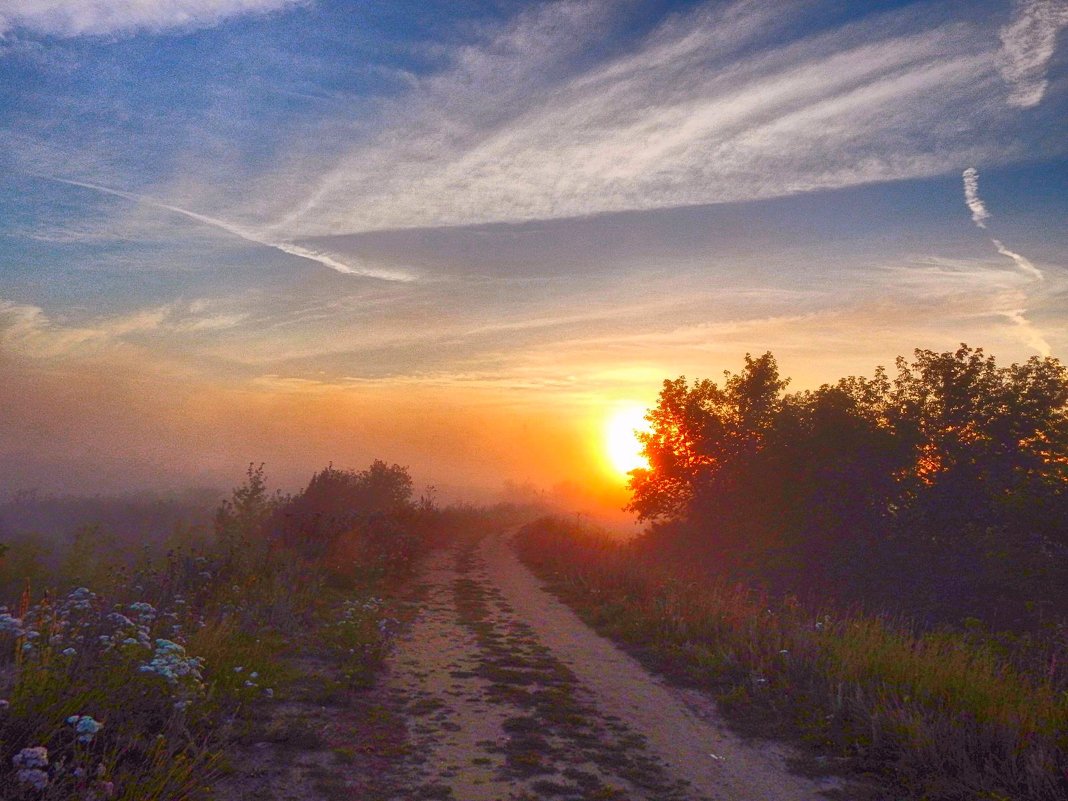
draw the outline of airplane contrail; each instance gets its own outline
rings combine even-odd
[[[167,204],[149,197],[92,183],[49,176],[50,180],[122,198],[172,212],[201,223],[224,231],[247,241],[277,250],[301,258],[314,261],[340,273],[367,277],[390,281],[406,282],[416,280],[410,273],[351,265],[329,255],[291,242],[267,239],[244,227],[173,205]]]
[[[963,171],[963,179],[965,202],[972,214],[972,220],[980,228],[986,228],[985,221],[990,215],[978,194],[978,172],[974,167],[970,167]]]
[[[991,216],[980,196],[978,183],[979,175],[977,170],[973,167],[968,167],[962,174],[965,202],[972,214],[972,219],[976,226],[985,230],[987,226],[985,221]],[[997,238],[990,239],[998,253],[1011,259],[1022,272],[1026,273],[1036,280],[1044,280],[1044,273],[1025,257],[1009,249]]]
[[[1000,240],[992,237],[991,241],[994,245],[998,253],[1007,257],[1013,260],[1019,269],[1029,274],[1034,278],[1038,280],[1043,280],[1045,276],[1043,272],[1039,269],[1025,257],[1006,248]]]

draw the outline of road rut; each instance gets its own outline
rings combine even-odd
[[[724,728],[711,701],[699,693],[670,687],[643,668],[638,662],[586,626],[571,610],[545,590],[539,580],[518,560],[507,535],[494,535],[434,554],[425,568],[426,605],[400,641],[391,660],[387,687],[409,721],[410,753],[401,768],[395,799],[437,798],[461,801],[523,801],[540,797],[568,800],[625,799],[652,801],[816,801],[836,785],[791,774],[786,767],[787,752],[782,747],[744,742]]]

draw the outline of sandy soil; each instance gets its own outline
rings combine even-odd
[[[724,729],[711,702],[699,693],[669,687],[610,642],[596,634],[545,589],[517,557],[503,534],[435,555],[426,569],[427,604],[399,643],[390,665],[388,684],[392,699],[407,717],[412,749],[399,768],[393,799],[442,798],[470,801],[546,798],[569,799],[646,799],[650,801],[814,801],[835,784],[799,777],[785,769],[786,749],[744,742]]]

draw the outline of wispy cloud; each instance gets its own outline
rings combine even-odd
[[[1000,240],[993,238],[991,241],[994,245],[998,253],[1012,259],[1019,269],[1037,280],[1043,280],[1045,276],[1043,272],[1036,267],[1032,262],[1023,256],[1006,248]]]
[[[266,13],[308,2],[305,0],[137,0],[133,2],[118,2],[111,0],[0,0],[0,35],[16,29],[23,29],[39,34],[63,37],[128,33],[141,30],[156,32],[168,30],[212,27],[227,19],[241,15]]]
[[[0,298],[0,351],[36,359],[80,358],[107,353],[146,336],[196,335],[206,332],[216,333],[237,327],[249,317],[248,312],[220,309],[218,303],[202,299],[189,303],[179,302],[76,322],[53,318],[41,307]]]
[[[224,231],[247,241],[321,264],[343,274],[356,275],[388,281],[412,281],[416,276],[401,271],[380,269],[343,261],[323,252],[294,243],[265,237],[252,230],[223,220],[159,201],[152,198],[92,183],[52,177],[51,180],[122,198],[172,212],[198,222]]]
[[[963,171],[963,180],[965,203],[971,212],[973,222],[980,228],[986,228],[986,222],[990,215],[978,193],[978,171],[973,167],[969,167]]]
[[[1068,2],[1064,0],[1016,0],[1013,20],[999,31],[1002,49],[998,62],[999,70],[1010,88],[1009,104],[1023,108],[1033,107],[1040,103],[1048,87],[1047,66],[1054,53],[1058,35],[1068,24]]]
[[[0,299],[0,345],[3,349],[34,358],[54,358],[85,354],[129,334],[157,329],[168,312],[163,309],[144,310],[87,325],[68,325],[52,320],[41,307]]]
[[[291,239],[361,231],[580,216],[619,210],[648,209],[744,200],[940,173],[963,159],[1011,159],[1013,143],[999,134],[1009,113],[999,100],[1002,84],[995,65],[997,41],[978,25],[927,18],[913,8],[799,38],[796,28],[807,7],[788,13],[770,2],[706,6],[670,18],[627,51],[589,62],[576,59],[576,49],[605,39],[599,26],[612,25],[621,5],[570,2],[547,4],[524,12],[507,27],[454,54],[452,68],[422,81],[381,113],[383,133],[355,144],[323,172],[316,155],[294,147],[290,160],[255,196],[288,199],[289,209],[275,213],[271,230]],[[311,191],[294,194],[290,175],[303,174]]]

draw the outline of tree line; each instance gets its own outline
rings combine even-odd
[[[790,393],[771,352],[755,358],[747,354],[740,373],[725,372],[723,381],[675,379],[665,381],[656,406],[647,415],[652,430],[639,435],[650,467],[632,472],[630,509],[653,524],[645,540],[659,552],[701,558],[707,568],[734,573],[789,592],[812,593],[831,589],[845,600],[876,603],[935,620],[975,615],[1003,625],[1026,625],[1044,617],[1064,615],[1068,557],[1068,372],[1058,359],[1037,357],[1001,368],[992,356],[963,344],[955,351],[916,350],[912,359],[898,358],[894,374],[879,367],[872,378],[851,376],[810,391]]]

